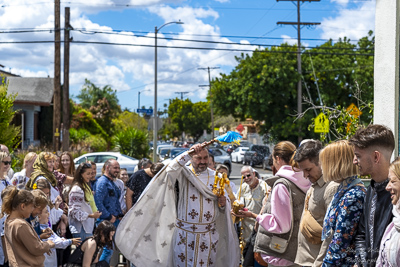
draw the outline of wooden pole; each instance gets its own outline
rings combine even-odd
[[[70,8],[65,6],[65,16],[64,39],[64,73],[63,96],[63,140],[62,145],[63,151],[69,151],[69,137],[70,115],[69,92],[69,76],[70,54],[70,28],[71,30],[70,21]]]
[[[60,73],[61,61],[60,50],[60,0],[55,0],[55,41],[54,64],[54,85],[53,108],[53,129],[54,133],[53,140],[53,150],[58,152],[59,148],[60,133],[61,116],[60,112],[61,104],[61,96]]]

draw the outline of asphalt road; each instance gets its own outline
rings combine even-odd
[[[232,169],[230,177],[229,177],[232,182],[234,182],[238,189],[241,179],[241,169],[243,166],[243,164],[239,163],[232,163]],[[255,166],[257,167],[252,167],[260,173],[261,177],[263,177],[268,176],[266,177],[272,176],[272,172],[271,171],[267,169],[267,170],[262,169],[262,166]]]

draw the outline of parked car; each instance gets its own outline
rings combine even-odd
[[[271,170],[271,166],[269,164],[269,159],[270,155],[268,155],[264,157],[262,164],[262,168],[265,170]]]
[[[118,152],[95,152],[93,153],[88,153],[74,159],[74,162],[76,169],[80,163],[88,161],[92,161],[97,164],[96,165],[96,170],[97,172],[96,177],[102,176],[101,175],[101,171],[104,164],[108,159],[113,159],[117,160],[120,165],[121,168],[126,168],[129,176],[133,173],[135,168],[139,162],[139,160],[129,156],[122,154]]]
[[[245,153],[242,161],[243,165],[248,165],[253,166],[260,165],[263,163],[263,159],[271,154],[270,153],[269,147],[262,145],[251,145],[249,149]]]
[[[216,164],[223,164],[227,166],[229,170],[229,174],[231,173],[232,165],[232,163],[230,155],[221,148],[213,147],[209,147],[208,150],[213,156],[214,154],[214,160]]]
[[[249,150],[249,147],[238,147],[232,152],[231,157],[232,162],[242,162],[243,158],[244,155],[247,150]]]
[[[162,163],[165,165],[169,164],[172,160],[173,159],[177,156],[190,149],[188,148],[183,148],[179,147],[181,148],[175,148],[170,150],[169,157],[163,160]]]

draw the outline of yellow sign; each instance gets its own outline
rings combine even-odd
[[[362,113],[354,103],[352,103],[352,105],[351,103],[347,109],[346,109],[348,113],[356,118],[358,118],[361,114],[362,116]]]
[[[328,133],[329,131],[329,121],[325,114],[324,114],[321,112],[314,120],[315,127],[314,128],[314,132],[317,133]]]
[[[56,128],[56,132],[54,134],[55,137],[59,137],[60,135],[58,128]]]

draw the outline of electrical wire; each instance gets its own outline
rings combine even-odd
[[[201,50],[225,51],[242,52],[251,52],[258,53],[256,52],[267,53],[277,53],[279,54],[284,53],[297,54],[297,51],[292,51],[270,50],[266,51],[258,50],[242,49],[226,48],[204,47],[175,46],[169,46],[157,45],[158,48],[171,48],[178,49]],[[70,43],[83,44],[89,44],[108,45],[123,46],[150,47],[154,48],[154,45],[140,44],[119,43],[111,42],[89,41],[84,41],[74,40]],[[318,54],[333,55],[344,55],[365,56],[374,56],[374,53],[337,53],[317,52],[303,51],[302,53]],[[46,43],[53,43],[56,41],[0,41],[0,44],[25,44]],[[65,41],[60,41],[61,44]]]

